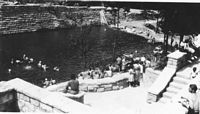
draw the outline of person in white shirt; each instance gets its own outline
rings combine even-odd
[[[200,103],[200,99],[199,92],[197,90],[197,85],[195,84],[190,84],[189,87],[188,93],[184,94],[185,95],[181,97],[182,101],[179,101],[182,105],[188,109],[188,110],[187,114],[199,114]]]
[[[128,83],[129,87],[133,87],[134,85],[135,72],[134,71],[132,67],[130,70],[129,68],[129,72],[128,70],[130,77],[129,75]]]

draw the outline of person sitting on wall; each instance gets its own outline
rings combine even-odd
[[[83,80],[84,78],[82,72],[78,74],[78,80]]]
[[[90,67],[88,71],[89,78],[92,79],[93,79],[93,74],[94,70]]]
[[[98,71],[95,71],[93,75],[93,79],[99,79],[100,77],[100,75]]]
[[[112,70],[108,69],[110,68],[105,68],[107,69],[104,71],[104,77],[112,77]]]
[[[178,49],[182,52],[186,52],[187,54],[187,58],[189,63],[190,62],[191,64],[192,61],[190,60],[194,60],[193,53],[194,55],[195,50],[189,46],[189,40],[186,40],[180,43],[180,49]]]
[[[79,82],[80,81],[76,80],[76,75],[75,74],[71,74],[71,80],[67,83],[66,88],[66,89],[65,93],[76,94],[80,93],[79,92]]]
[[[189,46],[193,49],[194,49],[194,54],[193,54],[195,59],[197,59],[198,58],[200,53],[199,46],[200,44],[195,43],[197,42],[196,37],[192,38],[194,37],[190,37],[188,41]],[[199,41],[198,43],[200,43]]]
[[[195,58],[194,57],[195,50],[191,47],[192,46],[188,44],[190,44],[190,40],[186,40],[185,43],[186,41],[185,49],[188,54],[189,54],[191,59]]]

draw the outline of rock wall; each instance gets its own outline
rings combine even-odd
[[[1,6],[0,9],[0,34],[11,34],[16,33],[31,32],[46,29],[47,29],[68,28],[73,26],[88,25],[94,24],[99,26],[100,22],[100,17],[99,10],[93,9],[89,9],[85,7],[74,7],[58,6],[30,5],[32,6],[24,5],[12,5],[14,6],[8,5],[10,6]]]

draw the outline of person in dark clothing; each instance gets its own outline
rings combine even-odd
[[[66,92],[64,93],[77,94],[79,93],[79,82],[80,81],[76,80],[76,78],[75,74],[71,74],[71,79],[66,86]]]

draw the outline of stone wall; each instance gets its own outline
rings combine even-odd
[[[44,103],[37,99],[29,96],[23,93],[19,92],[17,92],[17,104],[19,108],[20,112],[44,112],[59,113],[66,113],[66,112],[53,106],[48,104],[49,103]]]
[[[80,91],[89,92],[100,92],[116,90],[122,89],[126,87],[128,87],[128,83],[129,73],[117,73],[119,74],[116,74],[112,77],[105,78],[99,79],[89,79],[79,80],[79,89]],[[49,91],[53,91],[60,92],[66,91],[65,90],[67,83],[68,82],[64,82],[56,85],[49,86],[48,88],[45,88]]]
[[[81,85],[80,88],[80,90],[87,92],[101,92],[110,91],[122,89],[126,87],[128,87],[128,78],[124,78],[126,79],[119,80],[115,82],[109,83],[95,84],[96,83],[92,84],[86,84],[86,83]]]
[[[47,29],[68,28],[77,25],[75,26],[85,25],[89,25],[93,24],[98,25],[100,24],[100,17],[99,10],[94,9],[90,9],[83,7],[74,7],[58,6],[30,5],[32,6],[26,5],[9,5],[7,6],[1,6],[0,9],[0,34],[11,34],[16,33],[31,32],[46,29]]]
[[[6,96],[0,94],[0,101],[2,101],[2,98],[5,99],[6,103],[8,101],[13,101],[12,106],[16,107],[14,108],[7,107],[12,105],[9,105],[4,104],[0,105],[0,111],[6,111],[11,112],[12,110],[3,110],[4,106],[5,107],[8,109],[18,109],[19,112],[42,112],[61,113],[72,113],[77,114],[81,112],[82,113],[92,114],[93,113],[97,114],[102,112],[98,112],[94,109],[88,106],[70,99],[66,97],[61,94],[55,92],[51,92],[39,87],[25,81],[18,78],[16,78],[5,83],[4,85],[0,86],[0,91],[3,91],[7,93]],[[16,112],[16,110],[14,110],[12,111]]]

